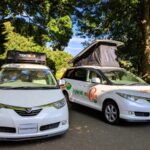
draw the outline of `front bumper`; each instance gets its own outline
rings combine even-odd
[[[150,103],[144,103],[146,104],[142,103],[132,102],[132,101],[121,99],[119,104],[120,118],[130,121],[150,121]]]
[[[58,131],[52,134],[53,133],[45,133],[42,135],[34,135],[36,136],[32,135],[29,137],[30,136],[24,137],[19,137],[21,136],[17,137],[6,137],[0,138],[0,141],[24,141],[31,140],[42,139],[51,137],[59,135],[61,135],[65,134],[68,130],[67,128],[66,130],[64,130],[60,132],[58,132]]]
[[[15,110],[5,109],[0,109],[0,129],[3,128],[7,127],[15,129],[15,132],[9,132],[9,130],[6,132],[4,132],[0,130],[0,140],[23,140],[37,138],[48,137],[57,135],[65,133],[68,129],[69,128],[68,113],[68,109],[66,104],[63,108],[59,109],[53,108],[54,107],[44,108],[38,115],[34,116],[21,116],[14,111]],[[31,124],[37,124],[37,129],[35,133],[35,131],[30,133],[30,132],[26,132],[20,133],[20,126],[25,125],[29,125]],[[29,130],[27,129],[29,131],[31,128]]]

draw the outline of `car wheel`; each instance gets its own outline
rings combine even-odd
[[[112,101],[109,101],[104,104],[103,113],[105,121],[110,124],[117,124],[119,121],[119,110],[117,104]]]

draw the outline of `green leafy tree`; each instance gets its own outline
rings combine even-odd
[[[5,48],[4,43],[7,42],[6,37],[6,33],[4,33],[5,28],[3,24],[1,22],[0,24],[0,34],[1,32],[0,37],[0,54],[4,53],[5,52]]]
[[[73,58],[69,53],[61,51],[47,51],[46,54],[47,54],[47,58],[53,60],[51,61],[55,62],[55,68],[53,68],[53,69],[55,73],[57,78],[61,78],[65,70],[71,66],[72,65],[67,63]]]
[[[6,54],[8,50],[13,50],[28,51],[34,51],[36,52],[44,50],[44,47],[39,46],[38,44],[34,43],[33,37],[25,38],[27,37],[22,36],[19,34],[15,32],[14,33],[14,28],[11,24],[10,22],[6,22],[4,23],[5,29],[6,30],[2,33],[7,34],[6,40],[8,41],[5,43],[4,44],[6,48],[6,52],[5,52]]]
[[[42,0],[44,1],[38,0],[3,0],[5,1],[0,1],[0,20],[3,24],[6,21],[11,21],[12,24],[15,28],[15,32],[19,33],[24,36],[29,37],[33,37],[34,42],[38,43],[39,45],[43,46],[48,42],[50,42],[52,47],[56,50],[56,49],[63,50],[66,45],[67,47],[67,44],[72,35],[72,27],[71,14],[73,11],[73,5],[76,1],[62,0],[50,0],[52,1],[46,0]]]
[[[68,63],[71,58],[72,60],[72,56],[69,54],[65,52],[61,51],[52,51],[52,50],[47,48],[43,46],[41,46],[34,42],[33,37],[27,38],[13,31],[15,30],[13,26],[12,26],[10,22],[5,22],[4,25],[5,29],[2,33],[7,35],[6,37],[7,41],[8,42],[4,43],[6,50],[1,56],[0,54],[0,63],[1,65],[5,62],[6,54],[8,50],[28,51],[37,52],[42,52],[46,53],[47,57],[47,64],[51,70],[53,70],[56,75],[57,78],[60,78],[67,67],[68,68],[70,66]]]
[[[111,38],[125,42],[125,47],[118,52],[120,59],[121,64],[127,68],[139,74],[143,72],[144,78],[150,81],[150,14],[150,1],[148,0],[91,0],[93,1],[87,0],[80,0],[77,5],[76,10],[76,21],[79,27],[79,31],[78,35],[83,36],[87,36],[93,39],[98,38],[106,38],[110,39]]]
[[[56,49],[60,50],[63,50],[67,45],[69,41],[69,40],[72,36],[72,22],[70,17],[69,16],[65,16],[63,17],[62,17],[56,20],[57,19],[51,18],[50,20],[47,26],[48,26],[48,31],[51,35],[52,42],[51,42],[55,51]]]

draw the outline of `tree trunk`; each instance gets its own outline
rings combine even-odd
[[[144,35],[145,47],[143,61],[143,71],[144,77],[149,83],[150,81],[150,4],[149,0],[144,0],[143,14],[143,18],[142,23],[143,23]]]

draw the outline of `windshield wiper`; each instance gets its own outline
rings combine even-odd
[[[3,90],[7,89],[11,89],[13,88],[8,86],[6,87],[0,86],[0,89],[5,89]]]
[[[10,80],[8,81],[0,81],[0,85],[1,84],[9,83],[16,82],[15,80]]]

